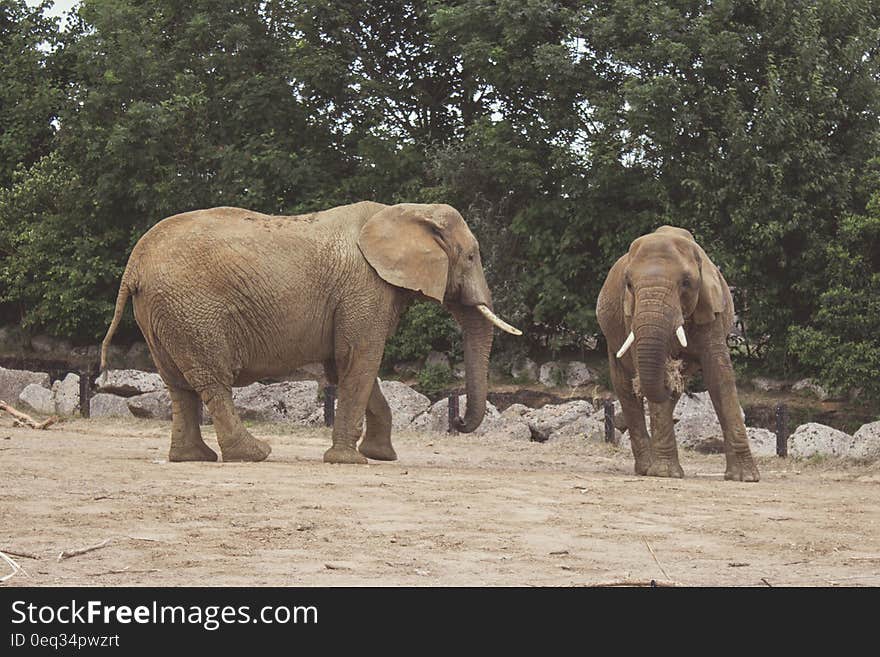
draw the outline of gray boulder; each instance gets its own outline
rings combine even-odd
[[[50,390],[51,384],[51,380],[48,373],[23,370],[7,369],[0,366],[0,400],[6,401],[13,404],[18,400],[20,395],[28,385],[35,384]]]
[[[853,436],[828,426],[817,423],[808,423],[798,427],[789,437],[788,454],[794,458],[808,458],[813,456],[836,457],[844,457],[850,455],[854,442]]]
[[[449,369],[450,367],[450,362],[448,356],[444,353],[435,351],[431,351],[426,358],[425,362],[425,366],[443,367]]]
[[[576,387],[588,384],[596,381],[598,377],[597,373],[593,370],[587,367],[585,363],[578,361],[572,361],[566,364],[565,371],[565,381],[568,386],[572,387]]]
[[[18,396],[19,401],[27,408],[45,415],[51,415],[55,413],[55,407],[53,395],[51,390],[35,383],[27,385]]]
[[[549,387],[556,387],[564,384],[566,376],[564,365],[555,361],[550,361],[541,365],[539,372],[539,380],[542,385]]]
[[[437,433],[445,433],[448,429],[448,398],[443,398],[434,404],[427,410],[416,417],[407,428],[414,431],[421,431]],[[475,435],[483,435],[498,427],[497,421],[501,415],[493,404],[487,401],[484,419],[479,428],[475,431]],[[459,395],[459,415],[464,417],[467,409],[467,400],[466,395]]]
[[[862,460],[872,460],[880,458],[880,421],[876,421],[861,426],[853,435],[854,442],[851,454],[851,458]]]
[[[120,396],[107,393],[98,393],[90,398],[90,418],[111,417],[134,417],[128,406],[126,398]]]
[[[52,393],[54,397],[55,408],[55,412],[60,415],[73,415],[79,412],[80,400],[80,377],[72,373],[68,373],[63,380],[55,381],[52,386]]]
[[[380,388],[388,403],[391,410],[393,431],[408,428],[415,418],[430,408],[431,404],[430,399],[403,383],[396,381],[380,381]]]
[[[319,408],[318,399],[318,385],[316,381],[288,381],[267,385],[256,383],[233,390],[233,401],[236,409],[242,419],[269,422],[285,422],[304,423],[315,410]]]
[[[164,382],[158,374],[139,370],[127,370],[111,369],[103,372],[96,380],[96,385],[98,392],[127,396],[139,395],[152,392],[163,391],[166,387]]]
[[[827,390],[820,385],[816,383],[811,379],[807,378],[796,382],[792,387],[792,391],[797,392],[804,392],[809,393],[816,397],[820,401],[824,401],[829,398],[829,394]]]
[[[172,416],[171,400],[170,395],[167,390],[162,390],[158,391],[150,392],[127,398],[127,404],[129,409],[134,416],[141,418],[164,420],[171,420]]]
[[[597,429],[599,422],[594,419],[596,413],[591,403],[584,400],[575,400],[561,404],[548,404],[538,409],[532,409],[523,416],[531,431],[532,439],[539,442],[543,442],[550,439],[587,437]],[[601,425],[604,429],[604,420]]]
[[[758,390],[767,392],[770,391],[783,391],[788,385],[785,381],[764,377],[756,377],[751,380],[753,386]]]
[[[523,382],[533,382],[538,380],[540,372],[537,363],[533,360],[529,358],[524,358],[512,364],[511,375],[516,379]]]
[[[747,427],[746,430],[749,441],[751,451],[754,457],[776,456],[776,445],[777,441],[775,433],[763,428],[757,428]]]

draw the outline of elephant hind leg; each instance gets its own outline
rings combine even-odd
[[[381,390],[379,381],[377,378],[371,392],[366,411],[366,429],[365,434],[358,448],[358,452],[371,459],[385,461],[393,461],[397,459],[397,455],[392,445],[391,440],[392,419],[389,405]]]
[[[267,458],[271,451],[270,445],[266,442],[252,436],[244,426],[234,409],[230,387],[215,384],[200,390],[200,395],[207,405],[212,417],[224,462],[239,461],[261,461]]]
[[[199,426],[199,409],[201,401],[195,391],[169,386],[169,391],[172,402],[172,428],[171,445],[169,453],[169,461],[173,462],[194,461],[217,461],[218,456],[203,440]]]

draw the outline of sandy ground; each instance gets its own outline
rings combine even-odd
[[[0,550],[34,553],[38,558],[15,557],[30,575],[17,574],[5,586],[70,585],[323,585],[550,585],[573,586],[656,579],[694,586],[880,585],[880,466],[764,459],[759,462],[764,480],[755,485],[722,481],[723,455],[681,454],[687,479],[669,480],[633,476],[630,455],[605,444],[512,442],[498,439],[400,434],[394,437],[400,461],[366,466],[330,466],[320,462],[330,432],[258,424],[251,430],[274,445],[270,461],[254,464],[168,464],[168,422],[71,420],[44,432],[12,427],[6,418],[0,424]],[[97,544],[110,538],[107,547],[59,561],[59,552]],[[206,441],[216,449],[213,429],[205,427]]]

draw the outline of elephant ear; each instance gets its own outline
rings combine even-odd
[[[699,292],[699,299],[692,316],[693,321],[698,324],[705,324],[714,321],[716,314],[724,311],[726,306],[726,296],[724,292],[724,286],[723,279],[719,270],[709,259],[701,248],[696,246],[697,254],[700,260],[701,275],[702,279]]]
[[[445,227],[424,211],[425,206],[400,204],[383,209],[367,220],[359,235],[358,246],[365,258],[383,280],[393,285],[420,292],[442,303],[446,290],[449,262],[445,251],[441,246],[439,233]]]

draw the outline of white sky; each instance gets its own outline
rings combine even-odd
[[[79,4],[79,0],[55,0],[53,6],[46,13],[47,15],[58,18],[66,14],[73,7]],[[40,0],[26,0],[26,4],[32,7],[40,4]]]

